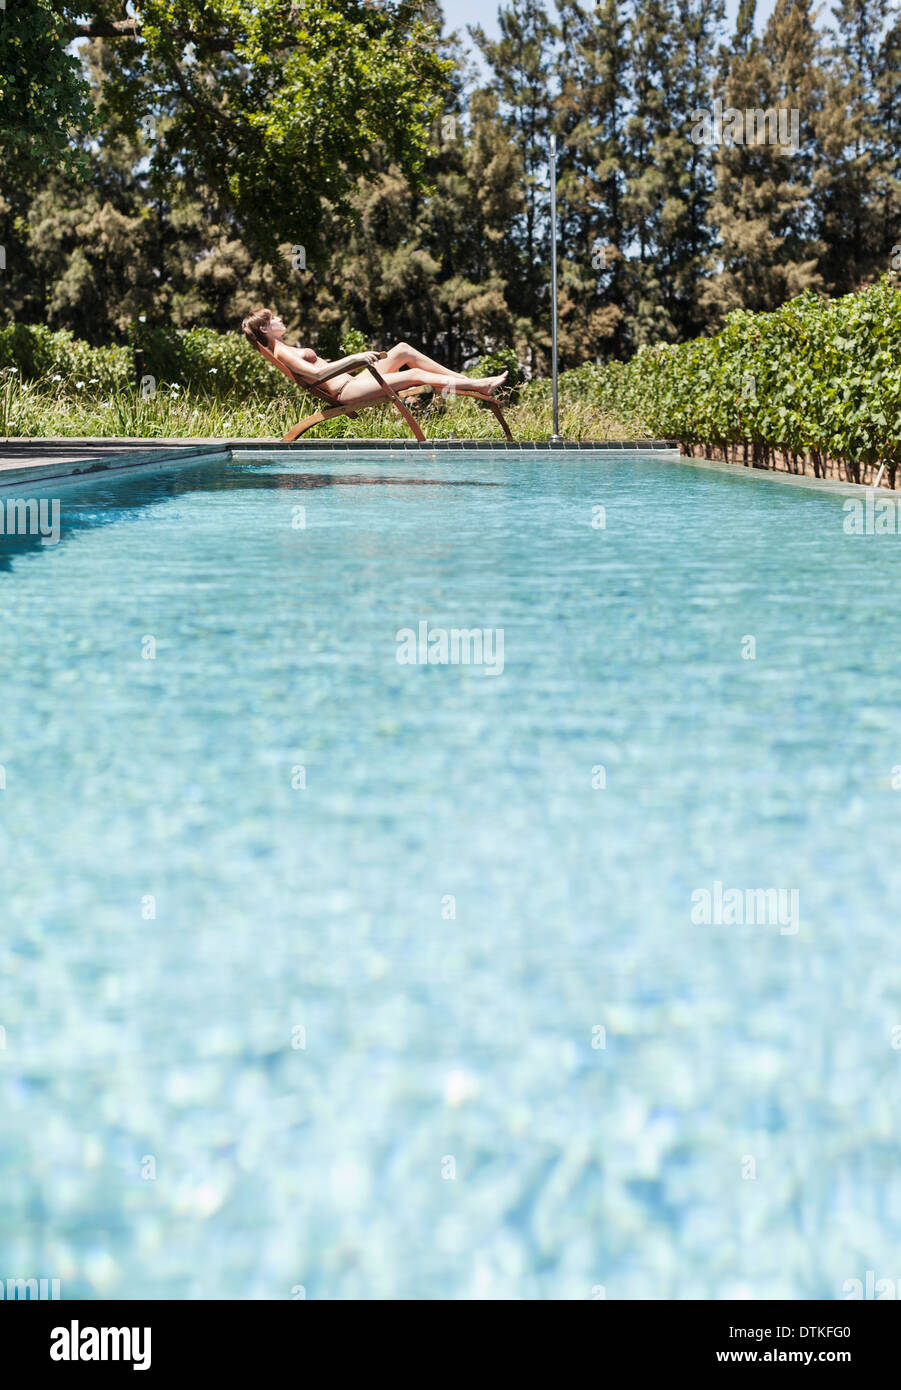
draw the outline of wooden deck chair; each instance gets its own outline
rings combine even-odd
[[[288,366],[281,363],[267,347],[247,335],[269,363],[283,372],[289,380],[326,403],[326,408],[304,418],[283,436],[282,442],[293,442],[309,429],[331,418],[343,415],[355,420],[362,409],[381,402],[375,401],[366,403],[355,409],[342,405],[326,384],[331,378],[345,372],[354,372],[364,367],[372,374],[387,399],[392,401],[417,439],[424,443],[425,436],[419,425],[405,405],[402,397],[409,397],[429,388],[414,387],[398,392],[385,381],[378,369],[360,354],[347,360],[341,366],[333,366],[318,374],[312,382],[305,381]],[[501,425],[508,440],[512,442],[513,438],[499,404],[488,393],[467,391],[466,395],[482,401],[491,408]],[[388,355],[381,351],[378,356],[383,359]]]

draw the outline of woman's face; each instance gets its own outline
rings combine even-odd
[[[277,339],[283,338],[286,331],[286,326],[278,315],[273,315],[269,323],[268,328],[269,333]]]

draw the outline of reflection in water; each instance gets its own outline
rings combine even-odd
[[[74,533],[122,519],[125,514],[193,493],[253,490],[307,490],[331,487],[405,486],[430,487],[494,487],[500,485],[490,481],[394,477],[357,474],[302,473],[262,471],[223,462],[135,475],[121,475],[101,481],[95,477],[89,484],[67,484],[61,494],[60,544]],[[0,572],[9,571],[16,556],[46,548],[39,534],[24,535],[0,535]],[[15,489],[15,497],[30,496],[26,489]],[[50,485],[44,485],[39,494],[46,496]]]

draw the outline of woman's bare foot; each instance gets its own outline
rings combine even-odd
[[[477,378],[471,379],[473,386],[480,390],[492,395],[497,388],[506,380],[508,373],[506,370],[500,375],[482,378]]]

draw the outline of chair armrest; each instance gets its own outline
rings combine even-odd
[[[348,372],[355,371],[370,365],[365,354],[357,354],[345,359],[340,364],[332,364],[329,368],[315,376],[313,384],[320,385],[325,383],[335,376]],[[388,355],[384,352],[379,352],[379,359],[384,358]]]

